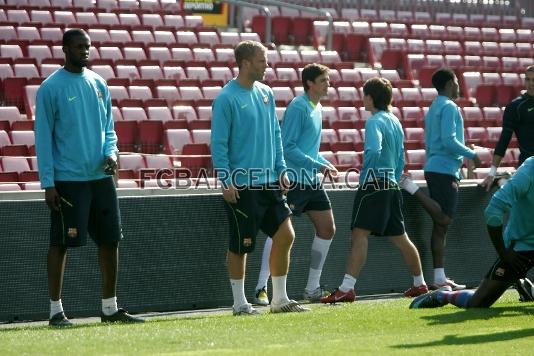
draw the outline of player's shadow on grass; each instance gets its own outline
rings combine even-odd
[[[466,336],[459,335],[457,334],[444,336],[443,339],[434,341],[416,344],[401,344],[392,346],[393,348],[404,349],[439,346],[450,345],[486,344],[492,342],[499,342],[518,339],[527,337],[531,338],[534,333],[534,327],[529,329],[523,329],[501,332],[490,334]]]
[[[534,305],[530,305],[526,306],[495,307],[489,308],[478,308],[463,310],[465,309],[456,309],[453,313],[433,314],[435,315],[422,316],[421,319],[429,321],[429,325],[435,325],[451,323],[461,323],[467,320],[487,320],[495,318],[510,317],[515,317],[519,315],[529,315],[534,316]]]

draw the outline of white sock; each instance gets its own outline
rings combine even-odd
[[[305,289],[309,291],[312,291],[320,287],[320,279],[322,271],[332,240],[328,240],[320,238],[316,235],[312,244],[311,251],[310,266],[307,285]]]
[[[285,303],[289,301],[289,299],[287,295],[286,286],[287,275],[283,275],[285,276],[280,276],[278,277],[272,276],[272,290],[273,294],[272,301],[273,304],[280,304]]]
[[[442,284],[446,283],[446,276],[444,270],[444,268],[434,268],[434,283],[437,284]]]
[[[426,284],[424,278],[423,274],[422,274],[418,276],[413,276],[413,285],[417,287],[421,286]]]
[[[340,287],[339,285],[339,290],[344,293],[348,292],[349,290],[354,289],[357,279],[352,276],[348,274],[346,274],[345,273],[344,278],[342,283]]]
[[[102,313],[107,316],[109,316],[115,314],[118,310],[117,302],[117,298],[115,295],[115,297],[104,299],[102,299]]]
[[[234,303],[233,305],[235,309],[236,308],[248,303],[244,292],[244,278],[242,279],[230,279]]]
[[[256,291],[261,289],[265,287],[266,292],[267,290],[267,285],[270,274],[270,270],[269,261],[272,245],[272,238],[267,237],[262,254],[261,267],[256,288]]]
[[[51,318],[58,313],[63,312],[62,300],[60,299],[57,301],[50,300],[50,318]]]
[[[413,182],[409,177],[402,179],[401,180],[399,184],[401,187],[402,188],[406,190],[409,194],[413,195],[419,188],[419,186]]]

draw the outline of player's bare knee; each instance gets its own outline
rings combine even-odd
[[[336,227],[334,223],[333,225],[322,227],[318,229],[317,229],[316,233],[317,237],[318,237],[325,240],[331,240],[334,236],[336,231]]]

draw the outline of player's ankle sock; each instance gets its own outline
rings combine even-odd
[[[50,318],[51,318],[58,313],[63,312],[62,300],[60,299],[56,301],[50,300]]]
[[[286,286],[287,275],[283,275],[285,276],[276,276],[278,277],[273,276],[271,277],[272,281],[272,291],[273,295],[272,300],[272,304],[280,304],[285,303],[289,301],[289,299],[287,295]]]
[[[232,290],[234,304],[233,304],[235,308],[236,308],[247,303],[247,300],[244,293],[244,278],[242,279],[230,279],[231,286]]]
[[[437,295],[438,300],[440,300],[440,294],[442,294],[441,300],[452,304],[458,307],[467,308],[468,304],[474,293],[474,290],[459,290],[461,291],[447,292],[438,292]]]
[[[104,299],[102,299],[102,313],[107,316],[109,316],[115,314],[118,310],[117,302],[117,298],[115,295],[115,297]]]
[[[424,278],[423,274],[422,274],[418,276],[413,276],[413,285],[417,287],[421,286],[426,284]]]
[[[355,284],[357,280],[357,279],[352,276],[348,274],[345,274],[344,277],[342,284],[339,286],[339,290],[344,293],[348,292],[349,290],[354,289]]]
[[[447,280],[444,270],[444,268],[434,268],[434,284],[441,285],[446,284]]]

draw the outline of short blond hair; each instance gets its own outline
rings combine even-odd
[[[246,40],[241,42],[235,47],[234,52],[236,63],[240,69],[243,60],[251,60],[254,56],[257,50],[264,52],[268,49],[259,42],[250,40]]]

